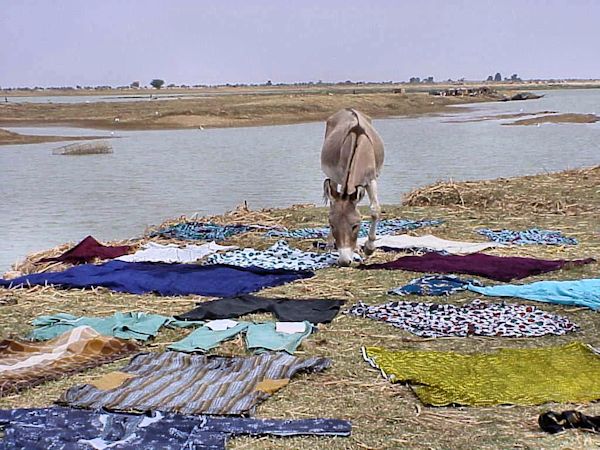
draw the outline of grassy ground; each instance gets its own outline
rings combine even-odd
[[[0,129],[0,145],[30,144],[34,143],[49,142],[84,140],[89,140],[101,138],[102,137],[92,137],[88,136],[84,137],[52,136],[29,135],[25,135],[8,131],[9,130]]]
[[[536,421],[539,412],[579,407],[589,414],[600,414],[600,404],[580,405],[550,404],[531,407],[498,407],[484,408],[450,407],[432,408],[422,406],[408,386],[390,384],[362,360],[359,349],[364,345],[379,345],[394,349],[456,350],[466,352],[489,351],[502,347],[535,347],[561,344],[577,340],[600,347],[600,324],[596,313],[589,309],[536,304],[544,310],[567,316],[581,327],[580,331],[566,336],[529,339],[486,338],[422,339],[382,323],[340,314],[330,325],[319,325],[319,332],[305,341],[298,354],[327,356],[333,359],[335,365],[324,373],[300,376],[258,408],[257,416],[280,418],[334,417],[352,420],[354,429],[351,438],[235,438],[230,443],[231,448],[299,449],[396,448],[448,449],[535,448],[557,449],[598,447],[600,440],[596,435],[575,431],[551,437],[539,431]],[[599,211],[600,207],[600,167],[588,170],[478,183],[454,183],[429,187],[410,197],[409,205],[383,207],[384,217],[423,218],[443,218],[447,223],[435,229],[419,230],[414,234],[429,232],[444,238],[476,241],[482,239],[472,231],[481,226],[520,229],[533,226],[560,230],[581,240],[579,245],[570,247],[529,246],[512,249],[491,250],[491,254],[563,258],[600,257]],[[75,314],[104,315],[117,311],[140,310],[165,314],[176,314],[190,309],[201,297],[165,297],[116,294],[100,289],[89,291],[61,291],[46,286],[28,290],[0,291],[0,296],[16,298],[17,305],[1,306],[0,336],[18,336],[29,332],[31,319],[41,314],[67,312]],[[349,303],[361,300],[373,305],[387,301],[386,291],[419,275],[402,271],[363,271],[352,268],[330,268],[319,271],[314,278],[263,291],[261,295],[273,296],[343,298]],[[0,399],[0,408],[50,405],[66,387],[91,380],[126,363],[121,361]],[[318,225],[326,222],[326,209],[314,207],[264,211],[261,217],[291,227]],[[598,277],[599,263],[529,278],[527,282],[545,279],[569,279]],[[159,351],[188,331],[163,331],[147,348]],[[248,234],[228,242],[264,248],[273,242],[257,234]],[[477,295],[466,292],[446,298],[426,297],[418,300],[459,304],[473,300]],[[232,341],[217,349],[222,354],[240,354],[245,351],[241,341]],[[370,262],[389,260],[393,255],[376,252]],[[293,241],[294,245],[309,249],[309,242]],[[494,196],[493,201],[482,202],[484,195]],[[255,315],[250,318],[264,319],[268,316]]]

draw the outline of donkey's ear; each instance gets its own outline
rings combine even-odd
[[[358,203],[362,200],[364,196],[366,191],[364,187],[362,186],[357,186],[355,192],[349,196],[349,200],[354,203]]]
[[[325,179],[323,185],[323,189],[324,195],[323,195],[325,202],[329,201],[332,203],[340,199],[341,195],[335,188],[332,184],[330,179]]]

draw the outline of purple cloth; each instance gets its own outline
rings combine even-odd
[[[46,262],[57,261],[68,262],[74,264],[78,264],[90,262],[97,258],[100,259],[113,259],[124,255],[130,252],[132,248],[131,246],[106,246],[100,243],[91,236],[87,236],[78,244],[58,257],[46,258],[40,260],[40,262]]]
[[[513,279],[519,279],[560,269],[566,266],[577,266],[586,264],[596,261],[592,258],[580,260],[546,260],[522,257],[503,257],[477,253],[463,256],[453,255],[444,255],[437,253],[429,253],[421,256],[407,256],[388,263],[365,265],[359,267],[363,269],[374,269],[405,270],[419,272],[450,273],[461,273],[481,276],[500,281],[509,281]]]
[[[263,288],[277,286],[300,279],[311,277],[315,274],[309,271],[270,270],[254,268],[244,268],[219,265],[174,264],[160,263],[132,263],[120,261],[110,261],[101,265],[86,264],[72,267],[64,271],[32,274],[10,280],[0,280],[0,286],[11,287],[52,284],[67,288],[76,288],[105,287],[114,291],[137,294],[154,293],[165,296],[196,295],[223,297],[231,297],[257,291]]]

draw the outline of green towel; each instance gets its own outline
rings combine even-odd
[[[600,399],[600,357],[592,348],[582,343],[576,342],[562,346],[531,349],[502,349],[493,353],[463,354],[452,352],[420,351],[391,351],[377,347],[363,347],[363,355],[367,362],[381,370],[382,374],[392,382],[409,382],[420,400],[427,405],[442,406],[453,404],[475,406],[486,406],[506,404],[525,405],[535,405],[548,402],[579,403]]]
[[[178,321],[170,317],[140,312],[132,312],[122,313],[118,312],[111,316],[103,318],[95,317],[77,317],[70,314],[62,313],[46,316],[41,316],[33,320],[32,324],[36,327],[32,332],[30,336],[32,340],[48,340],[60,335],[76,327],[87,325],[104,335],[117,337],[123,339],[133,339],[144,341],[156,336],[160,328],[164,326],[179,327],[202,324],[204,322],[188,322]]]

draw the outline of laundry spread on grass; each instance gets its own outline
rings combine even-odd
[[[563,335],[579,328],[565,317],[545,312],[533,306],[499,303],[489,303],[475,300],[470,303],[460,306],[446,304],[407,302],[389,302],[384,304],[370,306],[360,301],[347,312],[352,315],[382,321],[421,337],[474,336],[515,337],[534,337],[548,335]]]
[[[227,224],[224,225],[207,222],[198,222],[192,221],[190,222],[184,222],[160,229],[151,233],[149,237],[155,237],[159,236],[169,238],[185,240],[195,240],[222,241],[236,235],[258,230],[271,228],[257,225]]]
[[[165,296],[198,295],[221,297],[228,297],[257,291],[267,287],[277,286],[297,280],[313,276],[314,273],[307,271],[293,271],[277,269],[272,270],[253,267],[246,268],[217,265],[176,264],[158,263],[131,263],[120,261],[110,261],[101,265],[86,264],[72,267],[64,271],[32,274],[9,280],[0,280],[0,286],[11,287],[20,287],[32,285],[57,285],[63,288],[82,288],[105,287],[114,291],[136,294],[152,293]]]
[[[245,435],[254,436],[350,436],[352,426],[349,421],[323,418],[290,420],[234,417],[188,416],[161,413],[133,414],[99,412],[60,407],[0,410],[0,425],[4,430],[4,435],[0,440],[0,449],[42,449],[63,450],[116,448],[122,450],[153,449],[170,450],[199,449],[225,450],[228,437]]]
[[[340,307],[344,304],[345,300],[271,298],[248,295],[243,295],[235,297],[224,298],[198,304],[196,308],[183,314],[174,316],[181,320],[199,320],[230,319],[253,313],[272,313],[280,322],[298,322],[307,321],[313,323],[329,323],[338,314]]]
[[[261,323],[239,322],[226,319],[209,322],[195,330],[183,339],[170,345],[168,349],[185,352],[206,352],[217,347],[223,342],[233,338],[244,332],[247,349],[258,353],[266,351],[285,351],[292,355],[304,339],[312,333],[314,328],[310,322],[271,322]],[[291,332],[282,331],[280,323],[285,325],[294,324],[301,325],[297,329]],[[216,322],[222,322],[218,325],[225,324],[216,328],[212,325]]]
[[[138,351],[139,347],[134,343],[116,338],[103,336],[91,328],[83,326],[71,330],[50,341],[39,343],[35,343],[18,340],[4,340],[0,342],[0,397],[17,392],[50,380],[54,380],[126,357]]]
[[[257,405],[268,398],[275,390],[284,386],[286,381],[301,372],[320,372],[331,366],[331,360],[322,357],[297,358],[284,352],[268,353],[245,357],[227,357],[196,355],[172,351],[161,353],[142,353],[137,355],[120,371],[132,376],[116,387],[106,390],[102,390],[90,384],[71,387],[60,396],[59,404],[95,410],[102,409],[113,411],[150,411],[173,412],[184,414],[247,415],[252,413]]]
[[[201,321],[192,321],[186,322],[177,320],[172,317],[141,312],[116,312],[112,316],[104,317],[79,317],[66,313],[59,313],[52,315],[41,316],[31,321],[34,328],[30,335],[31,340],[48,340],[80,326],[89,326],[99,333],[106,336],[112,336],[122,339],[131,339],[145,341],[155,337],[160,329],[165,326],[174,327],[182,327],[202,325]]]
[[[419,398],[426,405],[438,406],[457,405],[474,406],[513,405],[536,405],[549,402],[566,403],[584,403],[600,399],[600,355],[593,349],[579,341],[561,346],[524,349],[502,349],[489,353],[475,353],[469,354],[450,352],[410,350],[392,351],[378,347],[363,347],[363,356],[368,363],[380,370],[383,376],[392,382],[408,382]]]
[[[91,236],[88,236],[79,243],[69,250],[59,256],[55,257],[41,259],[39,262],[65,262],[73,264],[78,264],[87,263],[99,259],[113,259],[129,253],[134,248],[131,246],[106,246],[100,243]]]
[[[409,281],[406,285],[392,289],[387,293],[404,296],[407,295],[434,296],[450,295],[467,289],[469,285],[480,286],[481,284],[478,280],[472,279],[462,279],[455,275],[428,275]]]
[[[481,276],[500,281],[508,281],[545,273],[565,268],[579,266],[595,262],[593,258],[577,260],[547,260],[524,257],[512,257],[496,256],[479,253],[468,255],[443,255],[436,253],[429,253],[419,256],[405,256],[391,262],[377,264],[363,265],[358,268],[369,269],[405,270],[420,272],[449,273],[461,273]]]
[[[578,245],[577,239],[565,236],[559,231],[546,230],[535,228],[519,231],[509,230],[505,229],[501,230],[494,230],[486,228],[476,230],[476,232],[486,237],[492,241],[503,244],[522,245],[538,244],[543,245]]]
[[[337,261],[337,254],[331,253],[325,253],[307,252],[290,247],[285,241],[281,240],[265,250],[256,250],[253,248],[247,248],[230,251],[225,253],[209,255],[206,259],[206,263],[211,264],[219,264],[240,267],[256,267],[264,269],[275,269],[309,271],[321,269],[334,265]]]
[[[381,236],[386,235],[390,235],[429,226],[438,226],[445,222],[442,220],[418,220],[396,219],[384,219],[377,222],[376,234]],[[329,235],[330,227],[321,227],[303,228],[294,230],[280,229],[275,229],[267,231],[265,236],[270,237],[293,238],[302,239],[320,239],[325,238]],[[362,221],[359,231],[359,237],[367,237],[370,226],[370,221]]]
[[[472,285],[467,288],[472,291],[487,296],[510,297],[516,297],[534,301],[567,305],[583,306],[596,310],[600,310],[600,279],[580,279],[582,280],[558,281],[542,281],[521,285],[476,286]]]
[[[392,250],[434,252],[439,252],[449,254],[469,254],[479,252],[489,248],[502,246],[502,244],[494,243],[489,243],[465,242],[442,239],[432,235],[417,236],[413,236],[403,235],[383,236],[375,240],[373,244],[376,248],[380,248],[386,250]],[[358,244],[362,246],[366,243],[368,238],[358,238]]]
[[[224,251],[236,249],[236,246],[223,246],[212,242],[199,245],[193,245],[189,244],[184,247],[181,247],[175,244],[169,244],[165,245],[152,242],[145,243],[141,249],[132,254],[122,256],[116,259],[120,261],[131,262],[152,262],[175,263],[193,263],[209,255],[220,251]]]

